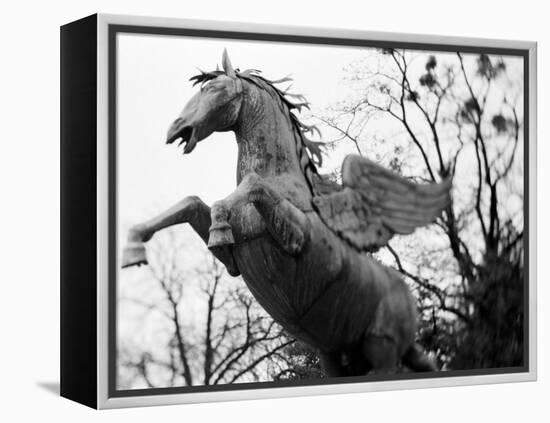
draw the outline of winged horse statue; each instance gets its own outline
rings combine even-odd
[[[330,377],[394,371],[400,363],[415,371],[435,371],[435,365],[415,342],[417,312],[414,298],[398,272],[382,264],[369,254],[385,245],[394,234],[410,234],[418,227],[432,223],[450,202],[451,178],[438,184],[415,184],[361,156],[349,154],[342,164],[342,184],[332,183],[316,172],[322,158],[319,144],[306,139],[306,133],[314,130],[301,122],[295,113],[308,104],[302,96],[290,95],[275,86],[289,78],[271,82],[255,70],[236,71],[224,49],[221,70],[202,72],[190,79],[201,88],[190,100],[168,130],[166,143],[183,145],[183,154],[190,154],[198,143],[217,131],[234,131],[238,147],[237,187],[233,193],[209,207],[197,196],[188,196],[157,217],[130,228],[122,259],[122,267],[147,263],[144,245],[158,231],[175,224],[189,223],[233,277],[240,275],[264,309],[293,336],[317,349],[326,375]]]

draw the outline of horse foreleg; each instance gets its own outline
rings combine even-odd
[[[209,248],[214,249],[222,246],[234,244],[233,236],[229,222],[231,210],[248,203],[252,203],[264,220],[268,231],[287,253],[296,254],[300,252],[305,244],[309,233],[309,221],[304,213],[283,197],[266,182],[256,174],[252,173],[246,176],[233,193],[225,199],[217,202],[212,207],[212,225],[210,229]]]
[[[171,226],[182,223],[189,223],[198,235],[202,238],[205,243],[208,243],[209,233],[209,229],[211,225],[211,209],[201,199],[195,196],[190,196],[185,198],[164,212],[149,221],[134,226],[128,231],[127,243],[122,255],[122,268],[147,263],[144,243],[150,240],[154,234],[158,231]],[[213,254],[226,266],[228,271],[232,276],[236,276],[240,273],[236,265],[230,247],[217,249]]]

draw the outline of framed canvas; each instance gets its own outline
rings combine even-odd
[[[104,408],[523,381],[536,380],[536,43],[525,42],[97,14],[61,27],[61,395],[95,408]]]

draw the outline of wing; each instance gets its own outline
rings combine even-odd
[[[342,168],[343,189],[327,195],[321,195],[314,198],[314,204],[323,222],[341,237],[360,250],[375,251],[386,244],[394,234],[411,234],[416,228],[433,222],[450,202],[451,177],[441,183],[416,184],[389,170],[363,157],[356,155],[348,155],[344,161]]]

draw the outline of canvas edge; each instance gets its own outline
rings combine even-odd
[[[529,97],[529,138],[528,142],[529,148],[529,255],[529,370],[529,374],[533,381],[537,380],[537,274],[537,162],[537,135],[538,131],[537,122],[537,42],[531,42],[528,48],[529,52],[528,56],[529,62],[529,85],[528,89]]]
[[[97,141],[96,132],[96,105],[97,83],[96,75],[97,15],[90,15],[60,27],[59,37],[60,45],[60,110],[60,249],[59,356],[60,396],[93,408],[97,407],[97,345],[96,322],[97,305],[95,296],[97,287],[96,262],[96,214],[95,180],[96,166],[95,149]]]
[[[98,14],[97,23],[97,123],[97,251],[97,351],[97,409],[104,408],[108,405],[108,289],[109,252],[108,247],[108,148],[108,20],[106,15]]]
[[[97,259],[98,288],[97,293],[97,346],[98,350],[97,359],[97,405],[100,409],[222,401],[226,401],[382,391],[533,381],[537,379],[537,361],[536,242],[536,131],[537,43],[532,41],[522,41],[382,32],[244,23],[121,15],[97,14],[98,33],[97,66],[98,75],[97,134],[98,138],[97,149]],[[404,41],[416,43],[490,47],[528,50],[529,70],[529,222],[529,372],[425,379],[288,387],[276,387],[267,389],[220,391],[108,398],[108,373],[108,225],[108,36],[108,25],[154,26],[279,34],[388,41]]]

